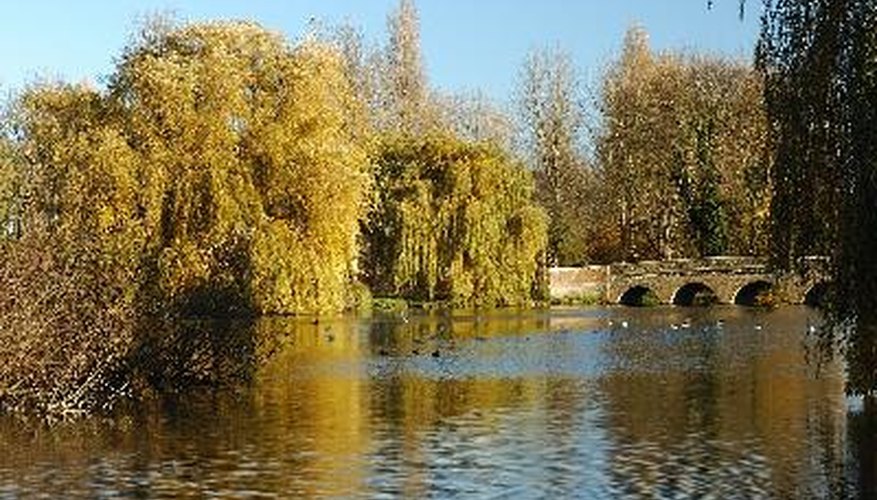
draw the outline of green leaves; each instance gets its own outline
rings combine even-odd
[[[440,135],[418,138],[393,136],[385,139],[376,158],[379,202],[371,214],[364,232],[366,244],[364,261],[369,283],[377,294],[398,295],[414,300],[443,300],[459,305],[523,305],[540,298],[535,294],[541,279],[539,265],[546,247],[546,215],[532,200],[532,180],[521,164],[515,163],[496,147],[485,144],[469,144],[449,136]]]

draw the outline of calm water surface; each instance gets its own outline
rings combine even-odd
[[[842,368],[838,363],[808,364],[804,331],[819,318],[805,308],[790,307],[768,312],[723,306],[710,309],[663,308],[642,310],[619,308],[566,309],[536,312],[454,313],[312,320],[271,319],[252,324],[192,324],[158,337],[151,353],[160,369],[150,381],[171,395],[119,409],[116,416],[46,429],[0,419],[0,497],[224,496],[406,497],[524,497],[773,498],[874,497],[877,462],[877,422],[859,401],[844,398]]]

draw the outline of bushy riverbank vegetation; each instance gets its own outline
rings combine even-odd
[[[134,278],[128,269],[108,261],[103,253],[89,242],[67,240],[64,253],[57,250],[58,240],[29,235],[16,243],[0,242],[3,261],[0,272],[0,360],[0,409],[56,415],[66,415],[106,407],[125,389],[125,381],[112,378],[124,365],[134,343],[139,317],[130,283]]]

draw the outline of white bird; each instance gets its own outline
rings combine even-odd
[[[628,321],[625,320],[621,322],[622,329],[623,328],[628,328],[629,324]]]

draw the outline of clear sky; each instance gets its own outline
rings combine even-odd
[[[507,100],[513,88],[518,69],[527,51],[538,46],[559,45],[572,53],[586,84],[595,84],[606,64],[617,55],[625,30],[634,23],[645,26],[655,49],[690,49],[749,59],[758,33],[758,12],[748,12],[742,21],[737,14],[738,0],[715,0],[711,11],[702,0],[416,0],[421,20],[422,47],[430,83],[445,91],[481,89],[497,100]],[[328,25],[345,21],[360,26],[372,42],[385,39],[387,15],[395,8],[398,0],[188,0],[22,0],[8,0],[0,8],[0,91],[15,90],[38,77],[97,82],[112,71],[113,61],[127,41],[137,19],[149,13],[170,11],[185,20],[222,19],[250,19],[294,39],[301,36],[311,18]]]

